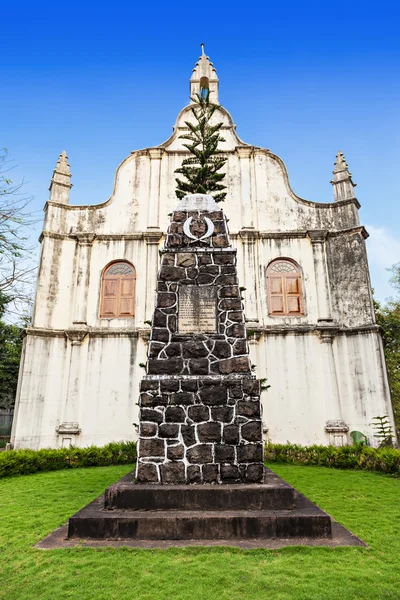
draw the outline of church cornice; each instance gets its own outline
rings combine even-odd
[[[290,335],[317,334],[321,332],[328,333],[335,335],[352,335],[374,333],[378,333],[382,330],[378,325],[374,324],[362,325],[354,327],[345,327],[336,325],[333,327],[322,327],[317,324],[300,324],[286,325],[279,324],[254,327],[251,324],[246,327],[249,338],[258,340],[264,335]],[[145,341],[147,341],[150,329],[145,327],[123,328],[114,328],[86,327],[84,338],[141,338]],[[77,332],[75,329],[56,329],[29,327],[23,332],[23,336],[44,337],[55,338],[72,339]]]
[[[274,231],[242,230],[234,232],[230,232],[230,236],[233,240],[246,238],[246,240],[250,238],[253,240],[262,239],[291,239],[313,237],[314,233],[325,238],[336,237],[342,235],[361,235],[365,240],[370,236],[363,225],[358,227],[348,228],[340,230],[308,230]],[[84,233],[76,232],[69,234],[63,234],[47,231],[43,231],[38,239],[40,243],[45,237],[60,240],[70,240],[75,242],[80,235],[91,236],[97,241],[118,241],[122,240],[126,241],[141,240],[149,241],[151,243],[156,243],[162,239],[166,234],[166,232],[160,231],[142,231],[125,234],[98,234],[83,232]]]

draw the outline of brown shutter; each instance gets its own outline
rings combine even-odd
[[[104,280],[103,285],[103,302],[101,314],[105,317],[116,317],[117,315],[118,284],[118,278],[109,278]]]
[[[286,276],[286,295],[287,313],[288,315],[301,313],[300,282],[298,276]]]
[[[284,314],[284,306],[283,283],[283,279],[280,277],[269,277],[270,301],[270,314]]]
[[[130,277],[121,277],[120,281],[119,292],[119,316],[123,317],[126,316],[134,316],[134,304],[135,286],[135,282],[134,278]]]

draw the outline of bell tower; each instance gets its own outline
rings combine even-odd
[[[210,99],[213,104],[218,104],[218,96],[219,80],[215,68],[209,58],[205,53],[203,42],[201,45],[202,53],[193,71],[190,81],[190,96],[206,94],[210,94]]]

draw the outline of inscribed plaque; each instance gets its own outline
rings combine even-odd
[[[212,287],[199,287],[192,285],[188,285],[179,287],[179,300],[178,329],[180,334],[199,333],[216,333],[216,300],[215,289]]]

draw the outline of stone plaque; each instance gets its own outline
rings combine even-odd
[[[178,330],[180,334],[211,333],[216,333],[216,317],[217,311],[215,289],[212,287],[199,287],[192,285],[188,285],[179,287],[179,303]]]

